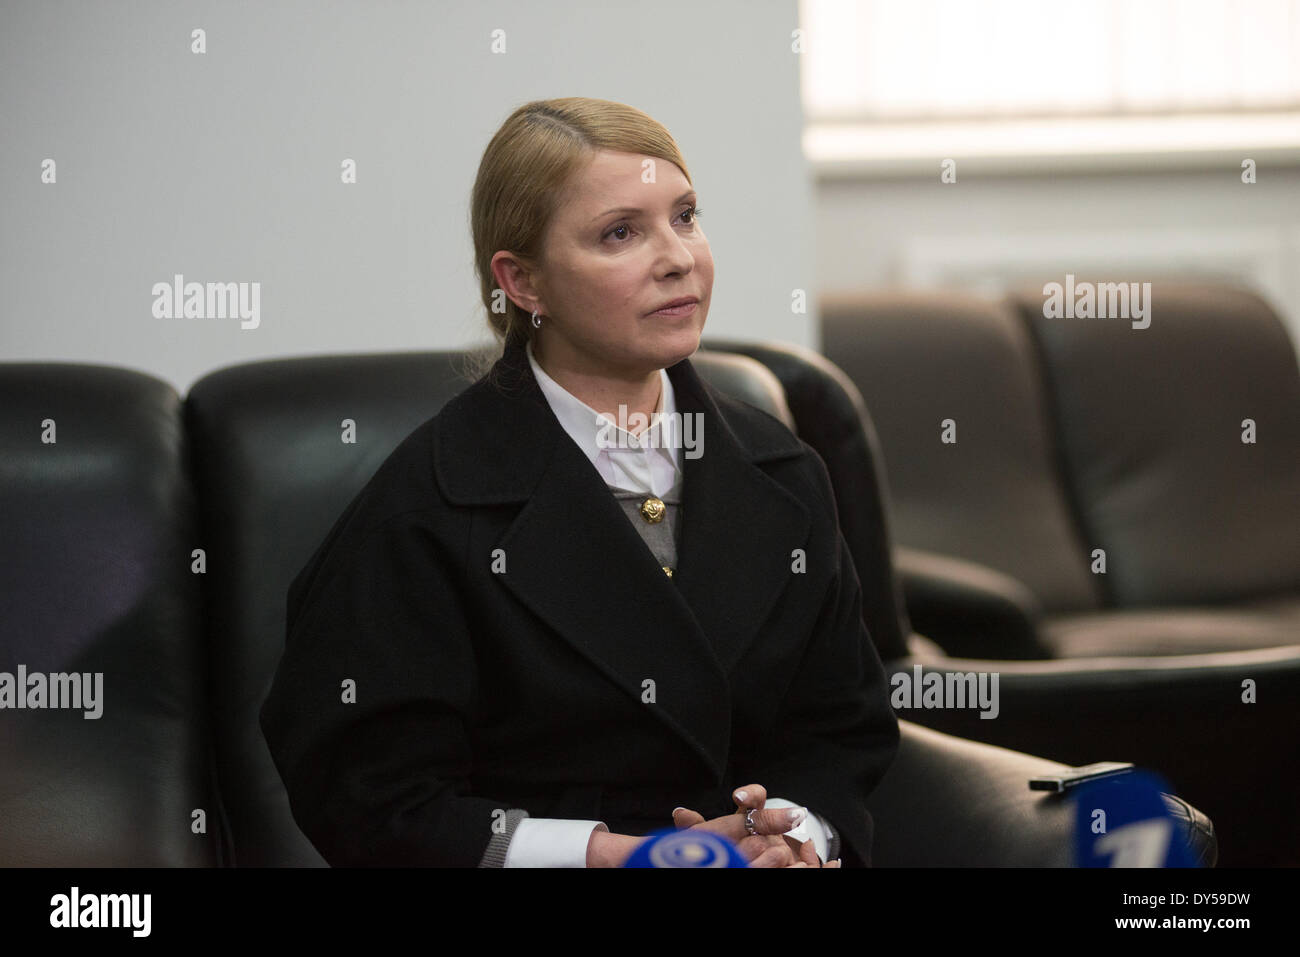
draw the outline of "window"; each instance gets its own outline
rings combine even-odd
[[[1099,153],[1238,149],[1239,143],[1289,149],[1300,148],[1300,0],[804,0],[800,1],[803,97],[813,158],[933,155],[932,146],[957,139],[976,155],[1092,151]]]

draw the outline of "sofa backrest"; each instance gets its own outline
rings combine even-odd
[[[1066,497],[1044,403],[1044,392],[1031,342],[1012,309],[956,292],[885,291],[855,297],[823,300],[823,351],[859,388],[878,432],[891,492],[893,533],[898,544],[981,563],[1025,583],[1046,611],[1092,610],[1105,603],[1104,591],[1088,567],[1089,552]]]
[[[1042,286],[1019,293],[1014,300],[1041,357],[1070,490],[1091,546],[1107,554],[1106,578],[1115,602],[1124,607],[1192,604],[1300,593],[1300,379],[1296,351],[1280,318],[1260,296],[1227,285],[1181,280],[1152,281],[1148,317],[1137,317],[1130,302],[1130,318],[1046,318]],[[1102,287],[1103,277],[1077,277],[1075,300]],[[1111,292],[1107,288],[1105,310],[1111,314]]]
[[[0,866],[139,867],[215,865],[222,860],[221,814],[210,760],[206,652],[201,617],[201,563],[196,502],[186,469],[181,399],[169,384],[128,369],[79,364],[40,362],[0,364],[0,526],[4,531],[0,582]]]

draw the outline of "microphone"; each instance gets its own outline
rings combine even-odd
[[[720,835],[701,829],[665,829],[650,833],[650,839],[641,843],[622,866],[628,868],[715,868],[748,867],[748,863],[733,843]]]
[[[1170,790],[1161,778],[1151,772],[1134,770],[1120,776],[1093,781],[1079,786],[1075,797],[1075,862],[1078,867],[1122,868],[1141,867],[1192,867],[1197,866],[1179,831],[1179,822],[1167,808],[1160,793]]]

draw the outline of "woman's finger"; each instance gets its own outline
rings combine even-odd
[[[771,845],[769,837],[756,835],[743,838],[735,844],[746,860],[751,862],[767,850]]]
[[[820,867],[824,866],[816,850],[814,842],[810,840],[800,841],[786,834],[784,839],[797,860],[805,861],[810,867]]]
[[[705,818],[697,812],[683,807],[679,807],[673,810],[673,816],[674,826],[679,829],[690,828],[705,821]]]
[[[750,867],[785,867],[795,862],[793,854],[787,845],[772,845],[751,863]]]
[[[673,811],[674,825],[679,828],[688,827],[699,827],[721,835],[736,843],[751,835],[745,825],[746,812],[742,811],[706,821],[698,812],[679,807]],[[808,813],[806,808],[756,809],[752,815],[755,835],[782,835],[802,823]]]
[[[767,798],[766,788],[759,784],[749,784],[737,789],[733,792],[733,798],[739,808],[762,808]]]
[[[751,819],[754,825],[756,833],[768,835],[782,835],[801,824],[807,817],[807,808],[801,807],[794,808],[783,808],[763,809],[754,812]],[[745,814],[738,814],[743,829]]]
[[[754,834],[761,835],[778,836],[783,835],[800,824],[807,816],[807,808],[779,808],[755,810],[751,817],[754,828]],[[704,822],[701,826],[726,836],[735,843],[751,835],[745,825],[747,811],[739,811],[734,814]]]
[[[811,867],[819,867],[823,865],[818,855],[813,841],[809,840],[801,843],[797,850],[797,858],[805,862]]]

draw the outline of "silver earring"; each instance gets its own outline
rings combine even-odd
[[[542,321],[539,317],[538,312],[536,309],[532,312],[531,321],[534,328],[540,328]]]

